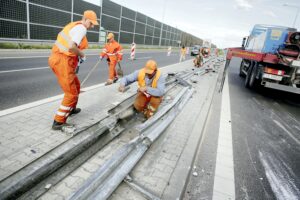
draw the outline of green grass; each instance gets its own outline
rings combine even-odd
[[[52,45],[32,45],[20,43],[0,43],[0,49],[51,49],[52,47]]]

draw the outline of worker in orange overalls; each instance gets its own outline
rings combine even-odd
[[[94,25],[98,25],[96,13],[90,10],[84,11],[84,13],[81,21],[72,22],[65,26],[62,31],[58,34],[57,39],[52,49],[52,53],[49,58],[48,63],[52,70],[55,74],[58,80],[58,82],[64,92],[64,97],[58,110],[56,113],[52,127],[52,129],[57,130],[62,130],[64,126],[68,127],[73,126],[66,123],[68,116],[79,113],[81,110],[80,108],[76,108],[80,91],[80,82],[75,72],[77,67],[79,63],[85,62],[85,55],[82,50],[88,48],[88,41],[86,36],[87,30],[94,27]]]
[[[118,79],[118,77],[116,71],[116,64],[121,61],[123,56],[122,47],[118,42],[114,40],[114,35],[113,33],[109,33],[107,37],[108,42],[105,46],[100,54],[100,58],[102,61],[103,57],[107,57],[107,59],[109,70],[109,76],[107,81],[105,85],[109,85],[117,81]]]
[[[162,100],[162,98],[165,92],[165,79],[161,72],[157,67],[157,63],[153,60],[148,60],[145,67],[140,70],[137,70],[131,74],[128,75],[121,79],[119,89],[120,92],[124,92],[126,86],[138,80],[138,93],[134,103],[134,108],[138,111],[143,113],[147,119],[154,115],[158,108]]]

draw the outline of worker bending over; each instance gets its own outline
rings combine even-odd
[[[52,129],[57,130],[61,130],[65,126],[72,126],[66,123],[68,116],[79,113],[81,110],[80,108],[76,108],[80,91],[80,82],[75,72],[78,65],[78,63],[82,63],[85,59],[85,55],[82,50],[88,48],[88,41],[86,36],[87,30],[94,27],[94,25],[98,25],[96,13],[90,10],[84,11],[83,17],[81,21],[72,22],[65,26],[62,31],[58,34],[56,42],[53,46],[51,54],[48,61],[49,65],[56,76],[59,84],[64,92],[64,97],[58,110],[56,113],[52,127]]]
[[[203,56],[201,52],[201,49],[199,49],[199,53],[198,54],[193,61],[194,62],[194,66],[198,68],[202,66],[203,64]]]
[[[116,64],[122,60],[123,53],[122,52],[122,47],[118,42],[114,40],[114,35],[113,33],[109,33],[107,37],[108,42],[105,46],[100,54],[100,58],[102,61],[103,57],[107,57],[107,59],[109,70],[109,76],[107,81],[105,85],[109,85],[117,81],[118,79],[118,77],[116,71]]]
[[[162,100],[162,98],[165,92],[165,79],[161,72],[157,67],[157,63],[153,60],[149,60],[143,68],[132,73],[126,76],[121,79],[120,84],[119,91],[124,92],[126,86],[138,80],[138,91],[137,96],[134,103],[134,107],[138,112],[143,112],[146,118],[151,118],[157,110]]]

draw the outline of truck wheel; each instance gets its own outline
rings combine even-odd
[[[244,84],[246,88],[249,88],[249,84],[252,71],[254,63],[252,61],[249,67],[246,75],[245,82]]]
[[[258,67],[257,69],[257,63],[253,63],[253,65],[249,80],[249,88],[253,88],[252,89],[256,87],[257,80],[256,79],[257,71]]]
[[[243,70],[244,64],[244,60],[242,60],[242,63],[241,61],[239,72],[239,76],[244,78],[245,76],[245,75],[242,70]]]

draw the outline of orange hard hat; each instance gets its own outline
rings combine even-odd
[[[99,25],[97,21],[97,16],[95,12],[91,10],[87,10],[84,12],[84,16],[85,18],[90,20],[93,25]]]
[[[110,33],[107,35],[107,39],[110,39],[114,38],[114,34],[112,33]]]
[[[157,70],[157,63],[153,60],[148,60],[144,68],[145,69],[145,73],[148,74],[153,74],[154,71]]]

